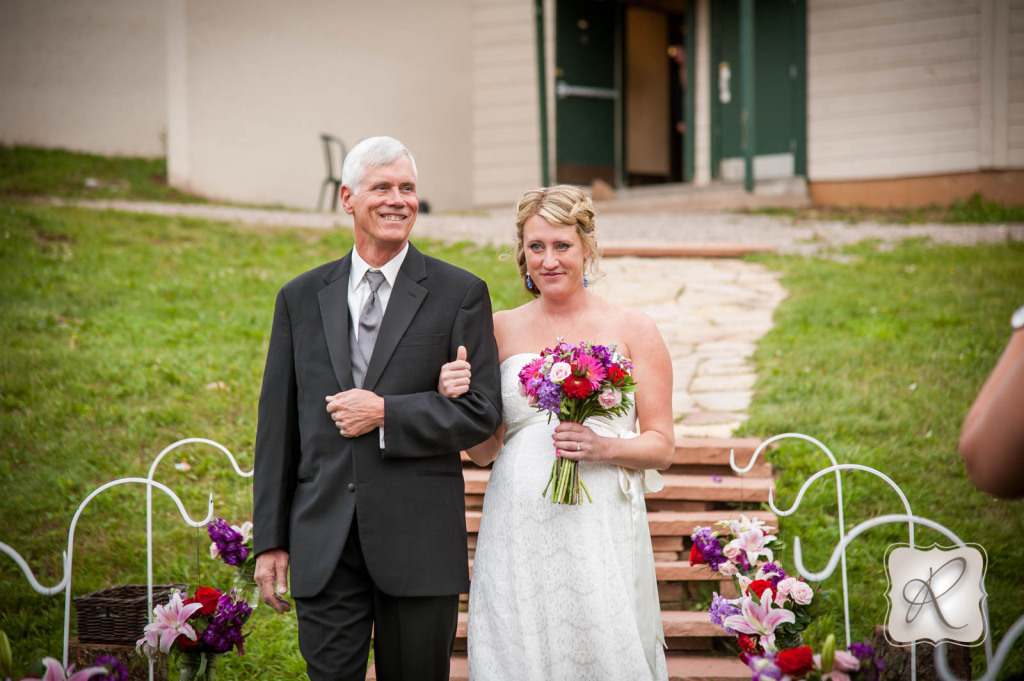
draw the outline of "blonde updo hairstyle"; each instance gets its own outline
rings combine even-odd
[[[537,297],[541,294],[535,284],[532,289],[526,286],[527,269],[524,240],[524,224],[530,218],[536,215],[543,218],[552,225],[574,228],[584,246],[589,252],[584,264],[585,270],[592,278],[601,275],[599,268],[600,258],[596,240],[593,203],[578,187],[570,185],[555,185],[550,187],[533,189],[526,192],[519,202],[517,210],[514,258],[525,287],[532,296]]]

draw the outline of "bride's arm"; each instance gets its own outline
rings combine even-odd
[[[633,377],[638,389],[634,393],[640,434],[634,438],[623,439],[599,436],[589,429],[578,424],[564,423],[558,426],[554,439],[555,445],[566,459],[600,461],[635,469],[667,469],[673,461],[675,441],[672,413],[672,371],[671,359],[666,345],[653,321],[645,314],[638,311],[625,311],[623,328],[628,330],[627,343],[630,357],[633,363]]]
[[[438,384],[438,393],[444,397],[455,399],[468,391],[471,379],[471,365],[467,360],[465,348],[460,346],[458,350],[457,359],[442,366]],[[482,443],[466,450],[471,460],[479,466],[485,466],[493,462],[502,445],[504,433],[503,423],[494,434]]]

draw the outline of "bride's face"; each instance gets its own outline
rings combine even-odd
[[[527,219],[523,226],[523,236],[527,270],[532,279],[541,292],[549,295],[559,292],[570,292],[583,286],[583,276],[586,259],[589,255],[589,251],[583,244],[575,228],[553,225],[538,214]]]

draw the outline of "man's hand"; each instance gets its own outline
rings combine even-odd
[[[273,549],[260,554],[257,559],[254,577],[255,581],[258,586],[261,598],[264,602],[280,614],[290,611],[291,607],[289,602],[282,596],[288,592],[287,575],[289,563],[289,553],[282,549]]]
[[[449,398],[456,398],[468,392],[471,380],[471,366],[467,359],[467,351],[465,347],[460,345],[457,350],[457,356],[456,360],[443,365],[439,376],[438,391],[442,396]]]
[[[384,425],[384,399],[372,392],[360,389],[353,389],[325,397],[327,404],[327,410],[343,437],[351,438],[360,436]]]

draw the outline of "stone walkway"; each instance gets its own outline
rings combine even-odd
[[[627,256],[604,259],[602,267],[607,276],[596,281],[592,290],[624,305],[642,308],[656,321],[670,349],[674,373],[673,409],[679,437],[729,437],[746,418],[757,376],[751,359],[757,342],[772,328],[773,312],[786,295],[775,274],[760,265],[735,259],[679,258],[640,258]],[[1024,225],[899,225],[870,223],[798,222],[790,218],[726,213],[626,212],[615,208],[602,215],[602,204],[597,203],[600,244],[628,254],[631,246],[658,245],[678,254],[707,252],[710,245],[726,245],[745,249],[811,255],[864,240],[878,240],[882,245],[906,238],[925,238],[940,243],[971,244],[985,242],[1024,241]],[[352,227],[351,217],[342,213],[318,213],[223,206],[109,201],[78,202],[82,207],[195,217],[254,225],[331,229]],[[502,247],[512,244],[514,215],[513,209],[463,215],[420,214],[412,238],[428,237],[448,242],[467,241]]]
[[[669,348],[673,366],[673,406],[677,437],[729,437],[746,418],[756,380],[755,368],[751,359],[757,342],[771,329],[773,312],[786,295],[777,275],[761,265],[733,259],[704,259],[619,257],[606,259],[601,263],[606,275],[591,286],[594,292],[622,304],[642,309],[655,320]]]

